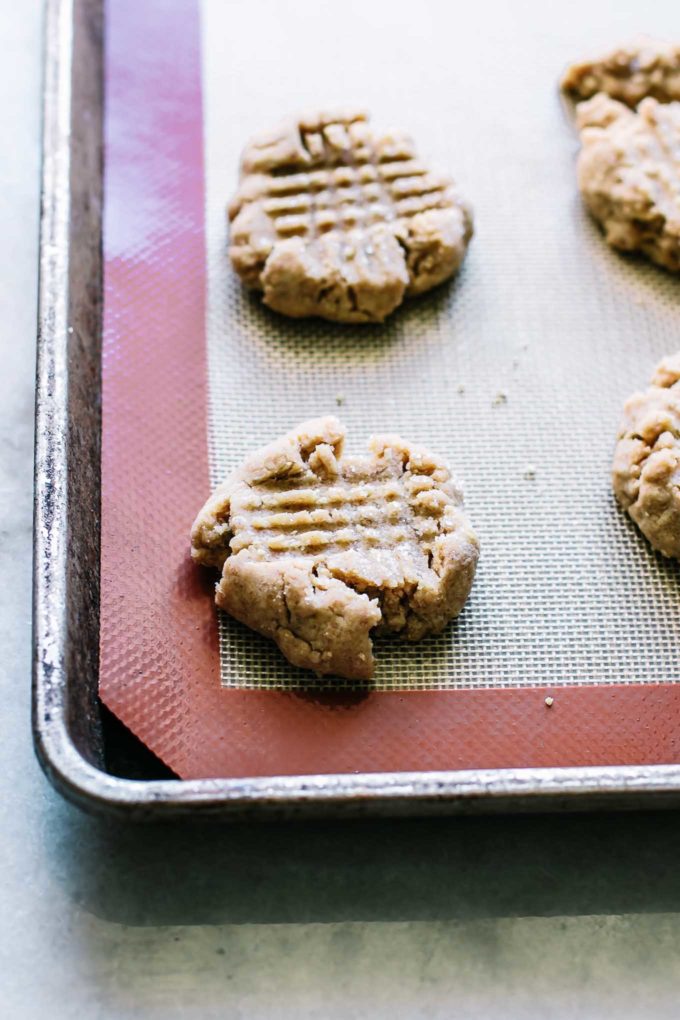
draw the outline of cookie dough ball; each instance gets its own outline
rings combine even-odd
[[[346,323],[378,323],[402,303],[403,297],[421,294],[453,275],[460,267],[472,234],[472,213],[447,175],[430,171],[417,155],[412,141],[402,133],[375,134],[363,113],[348,111],[299,117],[253,140],[242,153],[240,186],[229,207],[230,231],[229,252],[233,266],[245,284],[263,292],[264,303],[289,317],[315,316]]]
[[[680,103],[662,104],[651,98],[643,100],[636,111],[600,93],[578,106],[576,112],[582,146],[578,161],[578,182],[584,200],[593,217],[602,225],[608,244],[621,251],[642,253],[657,264],[673,272],[680,272]]]
[[[564,91],[580,100],[588,99],[601,92],[634,108],[644,98],[651,97],[663,102],[680,100],[680,46],[644,37],[640,37],[628,45],[620,47],[600,59],[575,64],[569,68],[562,79],[561,86]]]
[[[443,462],[425,450],[391,435],[371,438],[368,456],[343,456],[344,429],[334,417],[308,421],[255,454],[220,487],[201,510],[192,529],[192,555],[197,562],[217,567],[222,574],[216,590],[216,604],[246,625],[275,641],[286,658],[296,666],[361,681],[373,675],[372,632],[391,634],[413,641],[442,630],[461,610],[470,591],[478,556],[478,543],[464,512],[462,495]]]
[[[647,390],[635,394],[627,401],[615,451],[612,476],[613,487],[617,498],[652,545],[667,557],[680,558],[680,352],[661,361]]]

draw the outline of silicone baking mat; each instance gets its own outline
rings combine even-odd
[[[672,32],[672,4],[656,4],[653,25],[639,23],[639,6],[580,2],[558,10],[537,2],[459,6],[443,2],[344,4],[329,36],[328,5],[307,0],[289,4],[180,0],[116,0],[106,11],[105,308],[103,370],[101,696],[110,708],[182,777],[474,767],[676,761],[680,699],[680,603],[678,568],[655,555],[613,503],[608,476],[613,442],[624,397],[646,382],[657,359],[678,347],[680,304],[677,278],[611,252],[581,208],[573,177],[577,141],[555,89],[564,64],[640,31]],[[483,548],[472,596],[460,619],[441,636],[415,645],[379,641],[375,684],[363,688],[307,676],[287,664],[271,644],[213,609],[212,579],[188,559],[188,530],[208,491],[249,452],[309,416],[336,412],[348,426],[350,449],[359,453],[372,431],[395,431],[446,456],[464,485],[468,509]],[[226,257],[225,204],[235,185],[239,152],[250,133],[308,105],[369,107],[376,126],[407,128],[430,163],[450,169],[475,209],[476,235],[456,283],[406,305],[384,326],[358,327],[291,321],[269,312],[238,284]]]

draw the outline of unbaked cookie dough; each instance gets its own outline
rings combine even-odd
[[[374,437],[369,441],[370,456],[343,456],[344,428],[334,417],[310,420],[250,457],[206,502],[192,529],[192,555],[196,561],[219,568],[222,576],[216,588],[216,604],[241,622],[275,641],[287,660],[299,667],[361,681],[373,676],[371,632],[395,634],[412,642],[442,630],[461,610],[469,594],[478,558],[478,542],[464,512],[462,496],[442,460],[394,435]]]
[[[599,92],[591,99],[578,105],[575,111],[583,145],[578,160],[578,182],[584,200],[593,217],[602,225],[608,243],[614,248],[627,252],[641,252],[655,263],[675,272],[680,271],[680,103],[660,103],[652,98],[644,99],[635,111]]]
[[[662,102],[680,100],[680,46],[642,37],[629,44],[619,48],[599,59],[575,64],[569,68],[563,77],[561,84],[563,90],[578,99],[587,99],[601,92],[634,108],[643,98],[652,97]]]
[[[252,141],[242,154],[240,186],[229,207],[231,261],[245,285],[262,291],[264,302],[273,309],[291,317],[317,316],[345,323],[379,322],[400,305],[404,297],[423,293],[455,274],[462,262],[472,234],[472,214],[448,176],[430,171],[417,156],[412,140],[402,133],[374,134],[362,112],[320,113],[292,120]]]
[[[612,480],[616,497],[652,545],[667,557],[680,558],[680,352],[661,361],[657,367],[648,390],[633,395],[626,403],[613,463]]]

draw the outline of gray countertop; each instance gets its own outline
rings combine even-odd
[[[214,827],[129,828],[89,818],[61,801],[40,774],[31,749],[29,715],[32,434],[39,174],[40,0],[24,0],[20,8],[6,1],[0,5],[0,75],[2,147],[0,157],[0,245],[3,370],[0,374],[2,525],[2,670],[0,937],[0,1014],[14,1020],[42,1016],[51,1020],[140,1017],[443,1018],[667,1018],[680,1016],[680,816],[672,814]]]

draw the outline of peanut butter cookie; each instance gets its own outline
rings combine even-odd
[[[587,99],[601,92],[634,108],[644,98],[651,97],[663,102],[680,100],[680,46],[642,37],[618,49],[597,60],[578,63],[570,67],[563,77],[561,84],[563,90],[578,99]]]
[[[369,679],[373,673],[371,633],[390,633],[414,641],[442,630],[462,609],[472,584],[478,556],[478,543],[463,510],[462,496],[441,460],[395,436],[374,437],[369,441],[370,456],[343,456],[344,430],[335,418],[311,420],[255,454],[216,491],[200,512],[192,529],[192,555],[196,561],[219,568],[222,575],[216,589],[216,604],[251,628],[274,640],[286,658],[296,666],[351,679]]]
[[[593,99],[577,105],[576,112],[582,145],[578,161],[578,180],[583,199],[594,218],[602,225],[608,244],[622,251],[642,253],[654,262],[674,272],[680,271],[680,102],[663,104],[652,98],[644,99],[635,111],[599,92]]]
[[[635,394],[627,401],[614,457],[612,479],[616,497],[654,547],[668,557],[680,558],[680,352],[659,363],[648,390]]]
[[[418,159],[412,142],[405,134],[374,134],[362,112],[345,112],[333,114],[320,113],[293,120],[251,142],[242,154],[240,186],[229,207],[231,262],[245,284],[262,292],[266,305],[291,317],[317,316],[345,323],[380,322],[408,296],[423,293],[453,275],[459,269],[472,234],[472,215],[448,176],[432,172]]]

